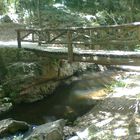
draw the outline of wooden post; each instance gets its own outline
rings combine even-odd
[[[90,38],[90,49],[92,49],[93,42],[92,39],[92,29],[89,30]]]
[[[42,29],[42,24],[41,17],[41,13],[40,9],[41,5],[41,1],[40,0],[36,1],[38,2],[38,16],[39,28]],[[39,31],[39,36],[38,45],[41,46],[41,31]]]
[[[17,30],[17,38],[18,48],[21,48],[21,37],[20,30]]]
[[[41,31],[38,31],[38,45],[41,46]]]
[[[32,32],[32,41],[34,42],[35,41],[34,38],[34,32]]]
[[[140,26],[138,26],[138,39],[140,43]]]
[[[72,39],[72,33],[69,29],[67,32],[67,36],[68,50],[68,60],[71,64],[73,60],[73,52]]]
[[[51,38],[50,37],[50,33],[51,32],[47,31],[47,41],[45,41],[49,43]]]

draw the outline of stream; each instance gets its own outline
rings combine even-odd
[[[97,103],[99,99],[95,96],[102,97],[106,96],[105,87],[105,85],[110,84],[113,79],[113,74],[114,76],[116,72],[112,71],[105,71],[103,72],[86,72],[79,76],[74,76],[70,79],[66,81],[63,82],[54,92],[52,96],[50,96],[43,100],[33,103],[24,104],[26,103],[19,104],[14,106],[12,110],[0,116],[0,119],[12,118],[16,120],[24,121],[30,124],[35,125],[39,125],[44,123],[49,122],[62,118],[66,119],[70,122],[74,121],[77,117],[81,116],[90,110]]]
[[[117,70],[109,70],[98,72],[88,71],[84,73],[70,78],[62,82],[62,84],[56,89],[52,95],[43,100],[33,103],[19,104],[15,106],[12,110],[6,113],[2,116],[0,116],[0,119],[12,118],[16,120],[24,121],[34,126],[57,120],[63,118],[68,121],[64,129],[65,135],[65,139],[69,138],[75,134],[82,139],[88,139],[92,137],[94,139],[110,140],[119,139],[117,140],[128,139],[132,140],[135,139],[140,139],[140,112],[139,108],[140,102],[140,67],[122,67]],[[16,134],[17,137],[24,136],[21,134]],[[113,90],[109,89],[112,85]],[[11,136],[10,139],[11,139],[15,136]]]

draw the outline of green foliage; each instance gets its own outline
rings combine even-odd
[[[110,85],[105,85],[106,89],[110,92],[113,92],[114,89],[119,87],[123,87],[122,88],[127,86],[127,84],[125,82],[121,81],[115,81]]]
[[[0,0],[0,15],[3,14],[5,14],[8,10],[8,0]]]
[[[77,13],[75,13],[71,12],[68,8],[64,7],[57,8],[57,7],[50,6],[46,6],[46,8],[45,9],[41,11],[41,15],[42,27],[51,28],[61,28],[65,27],[63,28],[74,26],[87,26],[91,24],[91,22],[89,22],[84,18]],[[36,16],[32,16],[32,20],[31,18],[32,23],[31,24],[35,25],[33,26],[38,26],[39,24],[38,18],[37,17],[37,13],[38,12],[34,13]]]
[[[54,20],[57,19],[62,21],[64,17],[66,18],[68,22],[73,20],[67,18],[67,11],[65,14],[61,14],[62,13],[58,11],[61,15],[57,17],[59,18],[55,18],[55,13],[56,14],[53,10],[48,9],[48,7],[54,7],[54,4],[59,3],[64,5],[65,6],[61,7],[60,11],[64,11],[66,9],[64,7],[68,7],[66,8],[71,10],[69,12],[69,13],[73,13],[86,14],[94,15],[94,16],[98,13],[102,13],[102,16],[98,17],[97,18],[97,22],[99,19],[99,23],[104,24],[115,24],[126,23],[130,22],[139,21],[140,15],[139,16],[140,8],[140,1],[138,0],[123,0],[125,1],[119,0],[0,0],[0,13],[4,13],[4,12],[8,11],[9,6],[14,5],[15,10],[21,18],[22,17],[28,17],[31,23],[32,19],[32,17],[38,17],[40,11],[40,14],[44,13],[50,14],[49,10],[50,12],[51,10],[53,15],[54,16],[50,17],[50,18],[54,17]],[[81,19],[79,18],[78,18],[77,21]]]
[[[4,81],[5,75],[6,77],[7,71],[6,66],[5,66],[3,58],[1,52],[0,54],[0,83],[1,83],[3,79]]]
[[[19,94],[18,92],[11,92],[9,95],[9,96],[11,99],[15,99]]]

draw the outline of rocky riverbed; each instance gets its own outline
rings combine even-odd
[[[86,70],[86,69],[90,68],[90,69],[95,67],[96,66],[92,64],[76,63],[70,64],[66,61],[64,60],[60,61],[56,59],[39,57],[33,53],[23,50],[24,49],[11,48],[7,47],[9,48],[0,48],[0,86],[0,115],[8,111],[12,108],[13,104],[16,104],[24,102],[25,103],[34,102],[42,99],[47,96],[51,95],[56,88],[61,82],[62,80],[67,78],[78,72],[79,73]],[[8,134],[15,133],[21,129],[16,129],[15,126],[17,126],[17,122],[14,120],[12,120],[12,125],[10,120],[2,120],[1,126],[1,130],[2,132],[1,137],[3,136],[7,136]],[[4,131],[6,130],[7,132]]]
[[[140,90],[139,86],[140,82],[139,80],[140,74],[139,72],[124,72],[123,74],[116,77],[116,78],[120,81],[113,86],[113,90],[104,99],[99,101],[88,113],[83,116],[78,118],[75,122],[75,126],[73,127],[67,127],[67,129],[75,134],[75,136],[69,140],[85,140],[83,139],[90,140],[94,140],[92,139],[101,140],[139,140],[140,138],[140,111],[139,104],[140,94]]]
[[[113,83],[109,86],[106,87],[107,94],[103,94],[102,91],[95,92],[91,94],[87,97],[93,100],[98,100],[97,104],[93,106],[91,110],[87,113],[80,117],[75,120],[72,125],[68,125],[66,121],[62,119],[48,123],[36,126],[32,126],[25,123],[27,127],[26,131],[16,127],[16,129],[14,127],[14,133],[18,135],[10,136],[11,139],[35,139],[41,140],[45,139],[54,140],[94,140],[92,139],[101,140],[140,140],[140,114],[139,105],[140,91],[139,87],[140,81],[139,82],[140,72],[112,71],[114,72],[105,71],[105,73],[110,73],[111,77],[115,79],[115,83]],[[11,126],[15,127],[14,125],[11,125],[11,120],[17,127],[17,123],[24,123],[17,121],[9,119],[8,120],[4,120],[0,123],[2,131],[4,127],[4,132],[6,135],[5,128],[7,127],[9,133],[13,135],[13,130]],[[87,78],[87,75],[83,75],[82,78]],[[105,81],[106,74],[102,80]],[[23,132],[20,135],[19,132]],[[97,77],[99,73],[95,76]],[[96,82],[99,80],[98,78]],[[6,124],[8,121],[8,125]],[[100,75],[101,77],[101,72]],[[24,131],[24,136],[23,134]]]

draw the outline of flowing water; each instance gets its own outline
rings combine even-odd
[[[35,125],[41,124],[59,119],[60,118],[64,118],[70,120],[68,121],[72,121],[74,120],[78,117],[82,115],[91,109],[99,100],[100,99],[97,98],[106,96],[105,87],[105,85],[110,84],[113,79],[112,77],[116,74],[115,72],[107,71],[103,72],[87,72],[79,76],[75,76],[70,79],[70,80],[66,81],[62,84],[55,90],[53,95],[43,100],[33,103],[19,104],[15,106],[12,110],[2,116],[0,116],[0,119],[11,118],[18,120],[25,121],[28,123]]]

